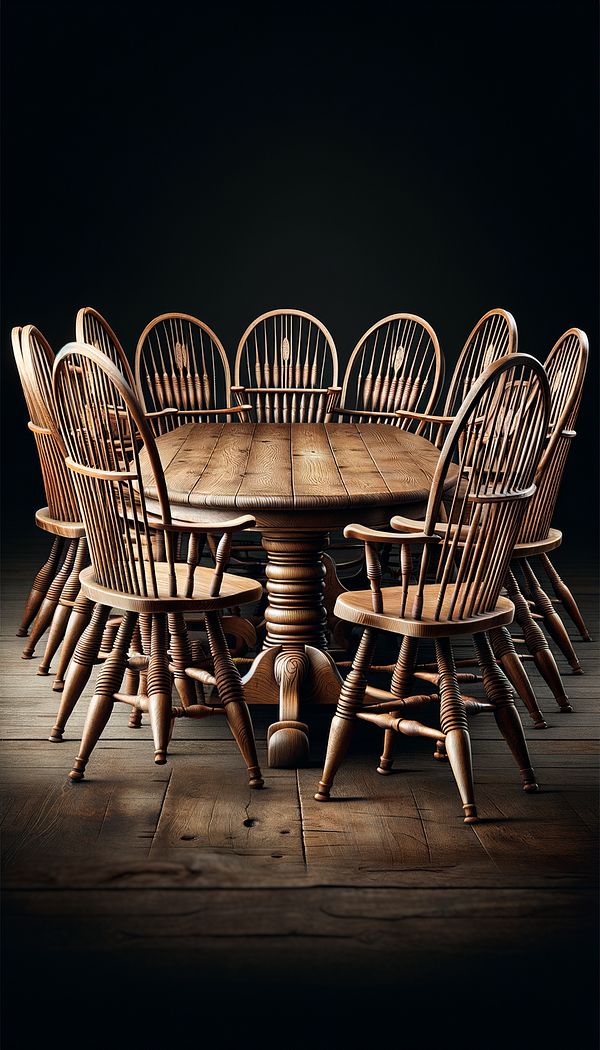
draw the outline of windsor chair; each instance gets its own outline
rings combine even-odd
[[[408,428],[413,424],[410,418],[399,417],[396,413],[400,410],[431,413],[436,405],[444,376],[444,361],[436,333],[426,321],[412,314],[396,313],[382,319],[368,329],[358,342],[351,355],[344,376],[340,401],[337,413],[341,421],[375,422],[390,423]]]
[[[95,348],[108,357],[124,376],[128,384],[135,390],[135,382],[129,361],[121,343],[106,319],[98,311],[91,307],[83,307],[77,312],[75,329],[77,342],[86,344]]]
[[[585,640],[589,636],[573,595],[550,561],[549,553],[560,546],[563,534],[551,525],[568,454],[575,435],[575,426],[581,402],[589,349],[587,335],[579,328],[571,328],[561,336],[544,362],[551,392],[551,410],[546,443],[536,476],[536,493],[527,509],[513,556],[522,568],[527,590],[546,629],[576,674],[582,673],[582,669],[561,617],[543,587],[531,564],[531,559],[539,556],[554,589],[555,594]],[[507,591],[515,605],[517,622],[522,630],[525,643],[562,711],[568,712],[572,710],[551,650],[539,626],[535,621],[513,569],[507,575]]]
[[[358,718],[386,730],[386,745],[396,732],[436,739],[438,752],[447,754],[460,793],[466,824],[477,821],[467,710],[491,710],[519,768],[525,791],[538,789],[509,681],[496,662],[485,631],[512,621],[515,606],[500,593],[527,505],[535,490],[534,478],[549,417],[549,385],[541,364],[527,355],[511,354],[489,366],[472,386],[450,428],[440,453],[424,521],[411,532],[384,532],[352,524],[346,527],[344,535],[364,542],[370,590],[347,592],[337,599],[335,615],[365,627],[351,669],[343,685],[330,733],[325,765],[316,800],[326,801]],[[429,727],[411,717],[413,710],[433,697],[409,694],[420,639],[434,640],[439,683],[440,729]],[[475,701],[461,696],[452,649],[452,638],[473,635],[487,700]],[[390,632],[402,637],[400,653],[388,691],[368,687],[367,677],[379,632]],[[377,544],[398,544],[403,571],[401,586],[382,587]],[[452,461],[457,461],[460,483],[455,485],[448,515],[443,512],[442,486]],[[423,547],[415,583],[411,582],[414,547]],[[392,760],[384,747],[379,769],[388,771]]]
[[[135,360],[136,386],[142,406],[156,436],[166,432],[176,426],[192,422],[224,422],[243,412],[245,406],[230,407],[231,376],[229,363],[223,345],[216,335],[203,321],[184,313],[166,313],[157,317],[146,326],[138,341]]]
[[[419,411],[411,407],[398,409],[397,415],[401,425],[417,426],[417,433],[424,433],[441,449],[446,435],[471,388],[488,366],[508,354],[516,352],[518,343],[516,323],[512,315],[506,310],[496,308],[483,315],[472,329],[461,351],[453,372],[441,416],[425,411]]]
[[[70,775],[72,780],[81,780],[91,754],[117,701],[149,714],[157,764],[164,764],[175,717],[203,718],[216,713],[224,713],[248,768],[250,787],[262,786],[252,727],[239,674],[228,650],[219,611],[226,607],[254,601],[262,594],[260,584],[225,572],[234,531],[255,525],[254,519],[248,516],[204,526],[172,520],[161,463],[152,433],[130,386],[106,356],[86,345],[74,343],[63,348],[54,365],[53,382],[59,425],[68,453],[66,461],[75,485],[89,543],[92,566],[81,573],[80,581],[83,594],[102,608],[115,607],[123,614],[112,651],[101,668],[86,720],[79,752]],[[204,659],[195,660],[185,621],[186,613],[203,613],[213,671]],[[161,513],[149,515],[140,472],[140,455],[143,450],[150,464]],[[216,533],[220,536],[214,568],[200,567],[200,537]],[[125,670],[145,671],[146,694],[119,692]],[[189,535],[187,563],[175,562],[172,534],[183,532]],[[130,653],[139,616],[149,640],[149,653]],[[216,686],[219,701],[211,705],[199,701],[195,684]],[[164,535],[165,561],[155,558],[152,537],[157,530]],[[172,674],[181,702],[177,707],[172,704]]]
[[[310,314],[297,310],[274,310],[260,316],[251,323],[243,334],[236,352],[233,395],[240,406],[250,402],[252,409],[244,414],[246,419],[260,423],[328,423],[339,396],[337,351],[332,337],[323,324]]]
[[[88,562],[87,542],[74,488],[64,461],[65,453],[63,442],[57,430],[52,395],[51,378],[54,356],[52,349],[40,331],[31,324],[23,328],[13,328],[12,345],[30,417],[29,428],[34,435],[47,503],[47,507],[37,510],[35,517],[37,526],[54,537],[50,556],[36,577],[26,605],[26,609],[19,633],[24,635],[30,626],[29,637],[22,654],[24,659],[32,659],[38,642],[48,630],[44,654],[37,673],[47,676],[52,659],[61,643],[63,647],[54,685],[59,691],[63,684],[65,670],[77,639],[76,631],[79,625],[79,572]]]

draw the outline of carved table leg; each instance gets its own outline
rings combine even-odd
[[[300,701],[302,686],[307,676],[310,664],[305,649],[306,644],[322,650],[326,647],[326,612],[323,599],[325,571],[321,557],[328,542],[327,533],[307,533],[301,538],[283,533],[267,532],[261,540],[269,558],[266,569],[268,602],[265,612],[267,635],[265,647],[281,646],[282,650],[275,660],[273,671],[279,687],[280,718],[268,731],[268,759],[270,767],[287,768],[305,764],[308,754],[307,726],[300,719]]]

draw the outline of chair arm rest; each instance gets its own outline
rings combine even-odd
[[[203,535],[208,534],[231,533],[247,529],[253,529],[256,525],[256,519],[250,515],[242,515],[234,519],[229,519],[216,523],[207,523],[186,521],[174,519],[169,523],[165,523],[149,515],[148,520],[149,527],[158,531],[177,533],[181,532],[193,535],[198,534]]]
[[[357,524],[350,524],[343,529],[345,538],[357,539],[367,543],[397,544],[414,543],[436,544],[441,540],[437,534],[428,535],[421,531],[413,533],[388,532],[374,529]],[[422,530],[422,523],[415,523],[420,526]]]
[[[418,412],[410,410],[397,410],[394,414],[396,417],[409,419],[425,423],[430,423],[440,425],[450,426],[455,421],[453,416],[438,415]]]

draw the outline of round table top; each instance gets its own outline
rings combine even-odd
[[[325,527],[349,521],[348,511],[360,516],[360,521],[388,521],[394,507],[406,512],[406,505],[422,505],[426,502],[440,452],[426,439],[390,425],[354,423],[307,424],[191,423],[156,439],[164,471],[168,494],[176,516],[190,520],[207,517],[206,510],[254,513],[258,525],[283,524],[287,517],[311,519]],[[143,488],[150,501],[157,494],[150,478]],[[147,461],[143,453],[141,459],[143,474],[147,477]]]

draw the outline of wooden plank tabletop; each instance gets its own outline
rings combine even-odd
[[[389,506],[423,502],[427,499],[439,452],[424,438],[391,426],[358,423],[330,424],[224,424],[188,424],[157,439],[170,501],[176,505],[254,510],[261,508],[282,509],[287,508],[304,509],[334,507]],[[151,499],[156,493],[149,477],[144,489]],[[142,452],[141,463],[146,477],[147,458]]]

